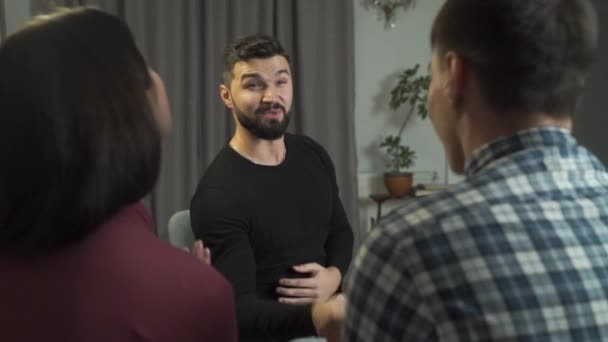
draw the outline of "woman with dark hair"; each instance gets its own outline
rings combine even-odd
[[[170,128],[170,114],[162,81],[146,64],[125,24],[115,17],[94,9],[79,8],[38,17],[20,31],[7,38],[0,47],[0,341],[236,341],[236,328],[232,292],[227,282],[209,266],[154,237],[152,219],[140,202],[155,184],[159,171],[161,138]]]

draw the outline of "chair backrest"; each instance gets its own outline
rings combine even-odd
[[[190,210],[183,210],[179,211],[172,215],[168,223],[168,232],[169,242],[173,245],[177,247],[187,247],[191,248],[193,244],[194,240],[194,235],[192,231],[190,219]]]

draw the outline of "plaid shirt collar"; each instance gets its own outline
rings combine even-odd
[[[575,140],[567,129],[555,127],[538,127],[520,131],[513,135],[500,138],[488,143],[477,149],[467,161],[465,167],[465,175],[467,179],[471,178],[483,170],[494,162],[499,160],[504,157],[525,149],[543,147],[555,146],[567,144],[576,144]]]

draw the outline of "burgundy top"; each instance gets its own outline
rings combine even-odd
[[[183,252],[158,239],[153,233],[153,220],[140,202],[122,209],[83,241],[48,255],[28,259],[0,256],[0,341],[39,341],[86,342],[161,341],[173,342],[202,341],[237,341],[236,325],[232,290],[227,281],[212,268]]]

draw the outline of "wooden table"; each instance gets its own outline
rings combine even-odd
[[[391,200],[399,200],[404,199],[411,198],[416,196],[415,191],[414,187],[411,194],[405,195],[400,197],[396,197],[386,193],[369,194],[369,198],[371,199],[376,203],[377,207],[376,217],[371,219],[371,227],[373,228],[380,218],[382,214],[382,206],[384,202]]]

